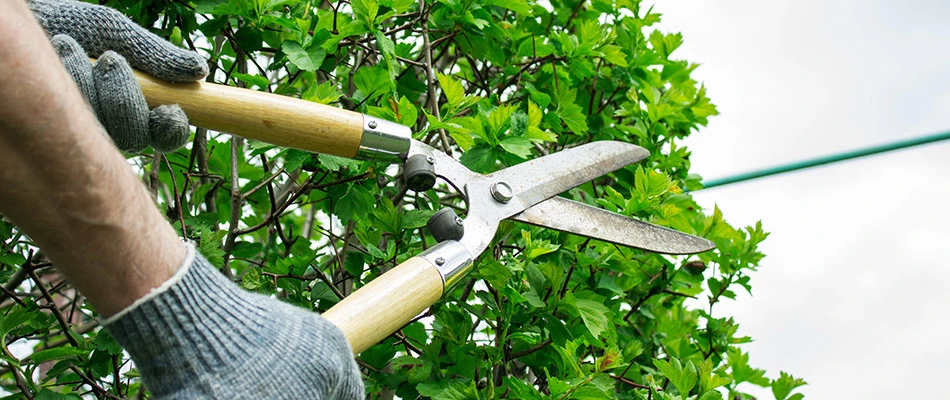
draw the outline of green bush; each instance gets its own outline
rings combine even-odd
[[[513,222],[503,222],[491,246],[477,261],[474,273],[417,321],[359,356],[368,392],[373,398],[481,399],[602,398],[715,399],[751,398],[741,393],[742,382],[771,388],[777,399],[801,398],[792,391],[805,382],[783,373],[773,381],[748,363],[734,319],[713,313],[715,303],[750,288],[749,276],[763,257],[756,246],[767,237],[760,224],[735,230],[716,208],[707,216],[687,192],[701,187],[699,175],[689,174],[689,152],[680,142],[718,112],[690,73],[698,66],[671,56],[684,38],[652,28],[661,16],[636,0],[559,0],[537,3],[525,0],[357,0],[330,2],[303,0],[103,0],[181,46],[196,48],[215,64],[213,80],[365,112],[412,126],[415,138],[450,152],[475,172],[490,172],[581,143],[618,139],[648,148],[651,158],[567,192],[567,197],[713,240],[718,249],[694,257],[663,256]],[[390,166],[291,150],[198,129],[192,146],[162,157],[147,153],[131,157],[180,234],[198,242],[203,253],[247,289],[270,294],[294,304],[321,311],[393,266],[435,243],[423,227],[428,216],[442,207],[464,207],[454,190],[408,191]],[[33,348],[25,358],[4,351],[3,387],[17,398],[25,398],[18,388],[25,384],[36,398],[133,397],[144,391],[126,356],[107,333],[97,328],[95,313],[53,273],[28,240],[7,222],[0,222],[2,278],[10,289],[26,293],[19,302],[4,300],[0,325],[6,345],[25,338]],[[58,318],[46,310],[47,297],[21,268],[33,271],[56,300]]]

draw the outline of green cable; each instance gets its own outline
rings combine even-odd
[[[950,131],[936,134],[855,150],[830,155],[792,163],[744,173],[724,178],[711,180],[703,183],[705,189],[721,186],[779,174],[862,157],[907,148],[950,139]]]

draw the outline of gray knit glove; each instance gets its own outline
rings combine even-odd
[[[187,141],[190,131],[186,114],[177,106],[162,106],[150,111],[132,72],[132,66],[161,79],[172,82],[198,81],[209,73],[207,63],[196,53],[177,47],[137,25],[119,12],[110,8],[69,0],[27,0],[33,14],[49,35],[66,68],[72,76],[116,145],[125,152],[139,152],[150,145],[156,150],[162,152],[174,151]],[[87,57],[99,58],[94,68]]]
[[[244,291],[226,278],[191,246],[181,268],[173,278],[127,309],[103,322],[106,327],[131,356],[145,383],[156,399],[276,399],[333,399],[354,400],[363,398],[363,386],[358,368],[349,345],[338,328],[318,315],[272,298]]]

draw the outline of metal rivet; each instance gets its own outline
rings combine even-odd
[[[434,161],[434,157],[430,156],[428,156],[427,155],[426,160],[429,164],[434,164],[435,160]]]
[[[378,126],[376,121],[371,120],[368,124],[369,128],[374,129]]]
[[[444,264],[445,263],[445,259],[442,257],[438,257],[437,259],[436,257],[435,263],[440,266]]]
[[[464,222],[462,218],[456,216],[455,221],[456,224],[460,226],[462,226]]]
[[[492,184],[490,188],[491,194],[495,200],[502,203],[506,203],[511,200],[513,196],[513,192],[511,187],[507,183],[499,181]]]

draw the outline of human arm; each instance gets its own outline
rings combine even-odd
[[[239,290],[190,246],[181,243],[121,154],[109,140],[22,0],[0,0],[0,67],[7,74],[0,74],[0,213],[12,220],[40,246],[54,263],[100,312],[105,326],[133,358],[144,382],[157,398],[219,398],[238,399],[361,398],[363,391],[359,373],[347,342],[338,329],[318,315],[271,298]]]
[[[5,71],[0,77],[0,212],[12,220],[37,243],[64,274],[104,316],[115,314],[160,285],[174,274],[185,255],[185,247],[154,205],[145,188],[105,134],[51,47],[45,34],[21,0],[0,0],[0,38],[0,70]]]

